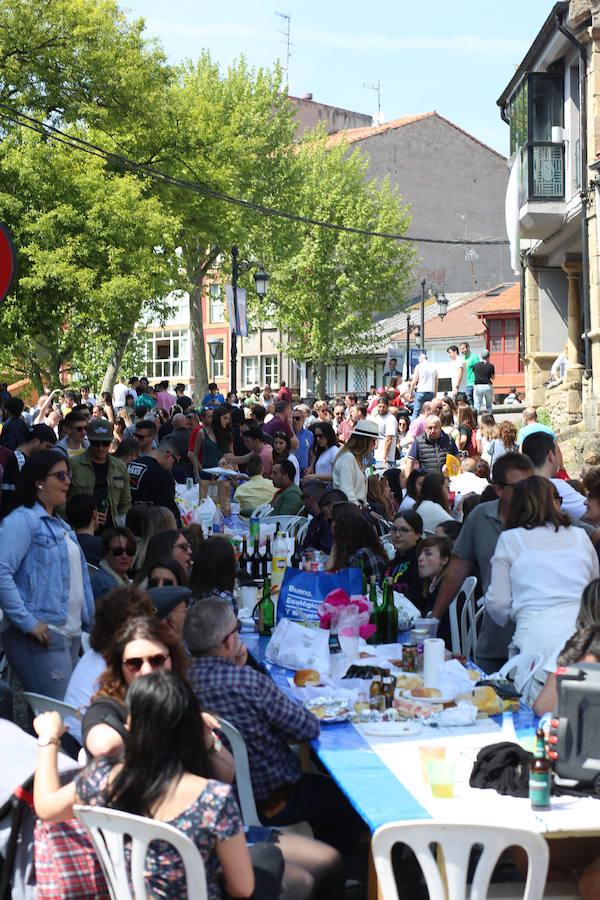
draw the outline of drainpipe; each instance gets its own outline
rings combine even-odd
[[[587,120],[586,97],[586,80],[587,52],[586,48],[562,23],[560,15],[555,13],[555,26],[579,51],[580,121],[580,175],[582,211],[581,223],[583,310],[585,379],[590,379],[592,375],[589,333],[590,327],[589,265],[588,225],[586,211],[587,189]]]

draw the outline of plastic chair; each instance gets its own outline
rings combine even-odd
[[[486,825],[467,825],[444,823],[434,820],[417,820],[391,823],[379,827],[372,837],[372,852],[383,900],[398,900],[398,892],[391,862],[391,850],[395,843],[405,844],[412,849],[421,867],[431,900],[485,900],[489,895],[497,898],[522,896],[524,900],[543,900],[549,857],[548,847],[543,837],[535,832],[514,828]],[[493,871],[502,852],[510,846],[521,846],[528,855],[528,874],[525,886],[499,884],[488,890]],[[470,892],[466,880],[473,845],[481,845],[483,850],[474,870]],[[436,854],[436,844],[441,852]]]
[[[63,720],[67,717],[73,717],[80,721],[81,715],[79,710],[71,705],[53,698],[30,692],[23,692],[23,696],[30,706],[35,716],[47,711],[55,711],[59,712]]]
[[[536,670],[543,661],[543,654],[536,652],[531,653],[520,653],[515,655],[506,662],[496,674],[487,677],[494,678],[508,678],[512,672],[512,679],[517,690],[525,697]]]
[[[252,512],[251,517],[254,518],[259,518],[261,519],[268,515],[269,512],[272,508],[271,504],[267,503],[268,504],[263,504],[259,506]]]
[[[219,727],[229,742],[235,765],[235,776],[238,798],[243,821],[246,826],[261,825],[256,808],[251,781],[247,751],[245,741],[238,729],[228,720],[219,717]]]
[[[148,892],[144,877],[144,869],[149,843],[160,839],[173,846],[180,856],[184,866],[189,900],[208,900],[204,865],[201,855],[194,843],[178,829],[166,823],[110,809],[74,805],[73,812],[88,832],[104,873],[112,900],[147,900]],[[130,860],[132,892],[125,853],[125,849],[131,838],[131,856]]]
[[[280,526],[280,529],[288,534],[288,536],[294,536],[296,529],[306,521],[304,517],[293,515],[286,515],[276,516],[269,515],[262,517],[261,524],[277,526],[278,522]]]
[[[477,581],[476,576],[468,576],[464,581],[448,609],[450,624],[452,652],[458,654],[469,655],[467,648],[474,654],[476,647],[476,627],[478,619],[483,614],[483,609],[475,611],[473,596]],[[458,602],[462,594],[465,599],[464,605],[461,613],[460,630],[458,616]]]
[[[301,545],[304,539],[309,526],[310,518],[304,520],[298,527],[295,535],[298,539],[299,545]]]

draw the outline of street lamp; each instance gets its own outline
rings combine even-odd
[[[247,260],[238,260],[239,252],[238,248],[235,244],[232,248],[232,288],[234,311],[234,319],[231,325],[230,383],[230,391],[237,391],[237,334],[238,306],[237,290],[239,273],[247,272],[252,268],[257,268],[254,278],[257,295],[262,299],[267,293],[268,276],[261,263]]]
[[[211,357],[212,365],[211,380],[214,380],[215,365],[217,357],[218,348],[218,344],[222,342],[213,339],[208,341],[208,345],[209,351]]]

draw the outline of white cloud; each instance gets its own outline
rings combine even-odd
[[[294,41],[302,41],[366,52],[375,50],[392,52],[411,50],[425,51],[429,50],[450,51],[465,53],[506,53],[521,57],[527,48],[525,42],[513,39],[495,39],[488,35],[483,38],[472,35],[459,35],[452,37],[420,36],[396,36],[390,37],[376,34],[346,35],[299,28],[294,30]],[[197,26],[159,19],[147,19],[146,24],[149,32],[160,35],[177,37],[192,38],[201,41],[211,37],[220,37],[250,39],[265,42],[265,31],[253,25],[237,24],[205,24]]]

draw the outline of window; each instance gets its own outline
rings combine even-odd
[[[519,355],[519,319],[514,317],[504,319],[500,318],[487,320],[490,361],[495,367],[496,375],[516,374],[523,370]]]
[[[211,380],[223,379],[224,375],[224,361],[223,340],[215,341],[209,341],[209,347],[211,374]]]
[[[189,333],[187,329],[158,329],[147,333],[146,356],[147,374],[149,378],[189,377]]]
[[[221,284],[214,284],[210,284],[209,293],[210,310],[209,311],[210,322],[214,324],[225,322],[224,311],[224,303],[222,297]]]
[[[252,387],[258,384],[260,380],[259,375],[258,356],[243,357],[243,384],[247,386]]]
[[[271,355],[262,357],[262,377],[263,383],[273,385],[279,381],[278,364],[278,357],[275,355]]]
[[[565,146],[562,137],[557,138],[555,128],[561,136],[564,125],[564,73],[533,72],[527,75],[510,102],[510,144],[511,154],[518,152],[520,156],[521,204],[530,200],[555,200],[564,198],[564,156]]]

